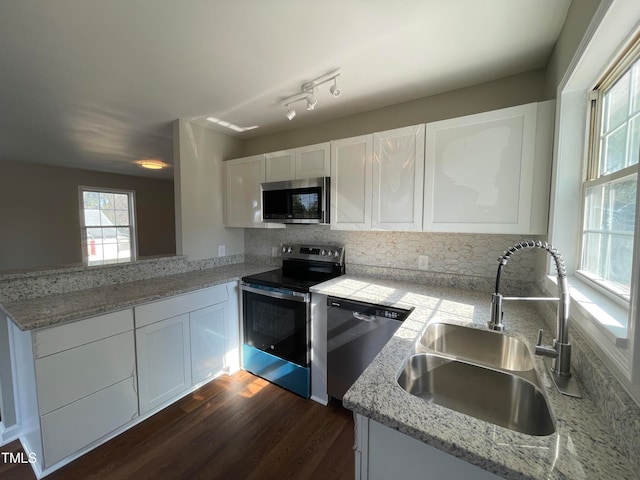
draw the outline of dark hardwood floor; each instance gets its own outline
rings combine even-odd
[[[350,480],[354,478],[354,455],[352,450],[354,435],[352,414],[335,401],[325,407],[284,390],[246,372],[242,371],[230,376],[222,376],[119,436],[48,476],[47,480],[76,480],[95,479],[106,480],[239,479]],[[36,479],[29,466],[3,464],[0,459],[0,480],[18,480]],[[0,448],[4,451],[15,451],[21,446],[16,442]]]

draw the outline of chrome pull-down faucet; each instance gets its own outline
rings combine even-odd
[[[548,366],[551,376],[559,391],[564,394],[576,397],[581,397],[579,388],[571,373],[570,365],[571,347],[568,337],[569,314],[570,298],[564,261],[560,253],[547,242],[528,240],[514,245],[503,253],[498,260],[499,264],[497,273],[495,291],[492,296],[492,301],[490,317],[487,327],[492,330],[500,331],[504,330],[502,302],[509,300],[558,301],[556,328],[557,326],[557,334],[552,346],[542,346],[542,329],[539,332],[534,354],[546,357],[553,358],[553,365]],[[553,257],[557,273],[558,297],[503,297],[499,290],[502,271],[511,255],[521,250],[531,248],[543,249]]]

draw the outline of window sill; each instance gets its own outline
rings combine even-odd
[[[567,276],[570,291],[571,303],[571,310],[577,314],[571,316],[586,318],[593,324],[612,346],[619,348],[626,349],[628,340],[627,328],[628,320],[628,310],[579,278],[574,276]],[[557,291],[557,278],[553,276],[546,276],[544,282],[544,289],[553,294]]]

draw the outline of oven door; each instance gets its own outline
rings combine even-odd
[[[244,369],[305,398],[309,398],[311,386],[310,377],[310,294],[290,291],[280,291],[265,287],[242,283],[243,315],[243,326],[242,365]]]
[[[309,321],[309,294],[283,290],[281,291],[253,285],[242,284],[243,306],[243,331],[245,344],[282,359],[296,364],[302,367],[309,367],[310,362]]]

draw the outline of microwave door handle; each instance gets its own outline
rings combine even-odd
[[[247,291],[253,293],[274,298],[288,300],[305,303],[309,302],[309,294],[307,293],[295,292],[291,291],[286,293],[282,292],[256,288],[243,284],[241,288],[243,291]]]

